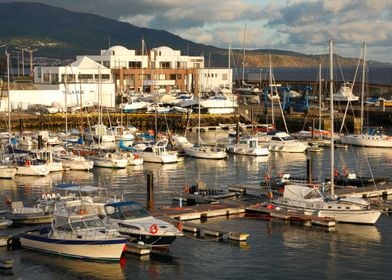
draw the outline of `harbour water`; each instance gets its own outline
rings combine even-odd
[[[177,239],[168,251],[154,252],[148,257],[141,257],[128,254],[118,263],[107,263],[87,262],[48,255],[27,250],[8,251],[4,248],[0,248],[0,255],[15,259],[13,275],[0,276],[3,279],[316,279],[389,279],[392,272],[392,218],[384,214],[375,226],[365,226],[338,224],[334,231],[327,231],[317,227],[307,227],[292,225],[276,220],[270,221],[256,216],[238,216],[210,219],[206,222],[217,224],[229,231],[246,232],[250,234],[247,243],[221,242],[208,238],[200,240],[190,236]],[[105,189],[111,194],[146,203],[146,174],[152,172],[154,176],[154,187],[155,209],[172,204],[173,194],[182,190],[185,185],[191,185],[203,180],[211,188],[227,190],[229,183],[257,187],[267,171],[274,174],[283,172],[305,177],[307,154],[288,154],[272,153],[268,160],[251,157],[230,155],[228,159],[216,161],[185,158],[183,162],[168,165],[146,164],[140,167],[129,166],[123,170],[95,169],[91,172],[74,172],[52,173],[46,177],[35,178],[27,177],[17,177],[13,180],[0,180],[0,209],[6,209],[5,196],[10,196],[15,200],[21,200],[28,206],[45,192],[52,192],[52,186],[61,182],[73,182],[85,185],[96,185]],[[392,176],[392,150],[385,149],[349,148],[348,150],[336,149],[335,160],[339,171],[345,167],[361,175]],[[329,177],[330,150],[326,148],[321,152],[312,154],[315,176],[321,178]],[[251,190],[250,194],[259,195],[259,190]],[[211,138],[218,136],[210,133]]]

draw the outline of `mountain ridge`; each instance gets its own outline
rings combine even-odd
[[[116,45],[121,45],[130,49],[140,50],[142,37],[146,43],[148,49],[161,46],[167,46],[180,51],[184,54],[195,55],[204,55],[207,62],[211,56],[210,67],[227,67],[228,55],[228,50],[198,43],[187,40],[169,32],[162,30],[140,27],[127,23],[114,20],[93,14],[74,12],[61,8],[55,7],[40,3],[10,2],[12,3],[0,3],[0,17],[2,21],[0,28],[0,45],[7,44],[10,48],[17,47],[36,49],[33,56],[40,56],[52,58],[66,59],[75,58],[76,55],[99,54],[100,50],[109,48],[109,41]],[[273,49],[258,49],[254,50],[246,50],[245,67],[265,67],[269,65],[269,57],[271,54],[272,66],[277,67],[302,67],[317,66],[325,55],[310,55],[292,51]],[[339,57],[342,66],[352,66],[358,64],[358,58],[347,58]],[[238,65],[242,65],[242,50],[237,49],[232,51]],[[391,64],[371,61],[368,64],[382,66],[392,66]]]

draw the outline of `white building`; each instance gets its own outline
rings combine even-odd
[[[61,104],[62,107],[66,107],[87,106],[93,104],[111,107],[115,107],[115,86],[112,80],[111,70],[107,68],[87,57],[81,56],[74,62],[69,65],[63,66],[35,67],[34,74],[34,86],[38,89],[33,91],[29,91],[29,96],[40,95],[39,99],[33,98],[38,102],[32,104],[52,105],[54,103]],[[17,99],[12,98],[13,102],[20,103],[30,99],[23,98],[19,92]]]
[[[139,92],[144,91],[157,91],[162,92],[187,91],[198,92],[206,87],[205,82],[211,88],[215,88],[232,83],[232,69],[204,69],[204,56],[192,56],[182,55],[180,51],[163,46],[146,51],[141,54],[137,54],[135,50],[129,50],[122,46],[114,46],[106,50],[101,50],[101,54],[93,56],[89,55],[88,57],[111,69],[116,85],[117,91],[135,91]]]

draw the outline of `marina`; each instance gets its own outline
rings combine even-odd
[[[147,184],[149,174],[153,174],[153,215],[177,225],[180,221],[184,235],[173,242],[167,251],[152,250],[147,246],[132,244],[126,248],[127,252],[117,265],[105,264],[110,270],[100,275],[100,279],[126,279],[137,274],[139,279],[150,278],[152,271],[161,277],[178,277],[189,278],[196,274],[201,277],[212,277],[228,279],[246,272],[226,266],[249,265],[253,268],[240,278],[250,279],[260,274],[273,277],[283,267],[291,277],[305,277],[296,267],[296,262],[292,253],[306,260],[317,245],[316,255],[319,260],[313,264],[318,271],[324,262],[330,260],[330,246],[334,245],[339,254],[339,258],[346,258],[345,262],[357,268],[357,272],[350,272],[352,277],[370,273],[369,268],[363,269],[359,263],[370,262],[365,256],[372,253],[376,262],[371,264],[378,268],[387,258],[390,234],[390,218],[387,214],[391,203],[386,189],[388,184],[377,187],[380,196],[370,198],[376,202],[385,199],[384,212],[375,226],[352,225],[336,223],[332,220],[308,217],[292,213],[284,214],[272,211],[262,205],[268,200],[262,193],[260,183],[267,172],[288,172],[302,178],[308,177],[306,169],[308,157],[313,158],[313,177],[322,178],[328,177],[329,147],[324,147],[323,151],[316,153],[287,153],[273,152],[267,160],[252,156],[230,155],[225,160],[211,160],[186,157],[182,161],[172,164],[145,163],[139,166],[128,166],[123,169],[94,168],[90,171],[67,171],[51,173],[43,178],[16,176],[14,180],[1,180],[2,188],[0,206],[4,210],[6,195],[29,206],[44,193],[51,193],[54,185],[65,182],[76,182],[82,185],[93,185],[105,189],[112,195],[138,201],[148,206]],[[41,272],[35,279],[39,279],[44,275],[51,277],[62,274],[72,277],[76,275],[90,277],[95,274],[94,267],[72,265],[73,269],[67,269],[75,261],[56,256],[49,262],[44,254],[24,249],[7,251],[4,246],[0,251],[5,258],[14,260],[12,271],[13,277],[23,277],[30,268]],[[392,154],[384,149],[350,147],[346,149],[339,149],[335,152],[338,159],[337,168],[349,167],[356,170],[357,174],[369,174],[369,167],[374,176],[385,176],[391,165]],[[208,195],[194,195],[184,192],[186,186],[191,186],[200,181],[204,182]],[[224,130],[210,130],[200,134],[203,139],[210,142],[228,132]],[[354,260],[347,256],[355,250],[360,250],[368,253]],[[383,278],[388,269],[370,269],[371,274]],[[224,263],[225,272],[218,272],[217,268],[223,268],[222,254],[230,254],[231,258]],[[5,234],[13,235],[23,228],[2,229]],[[366,189],[358,188],[361,197],[370,196]],[[186,204],[193,199],[200,201],[194,206]],[[337,261],[333,266],[338,268],[344,265]],[[367,157],[369,165],[358,159]],[[228,198],[229,193],[236,193],[232,199]],[[279,268],[272,266],[276,262],[280,263]],[[183,199],[180,206],[178,199],[181,195]],[[191,131],[191,139],[197,134]],[[288,264],[282,264],[280,260],[285,260]],[[36,259],[37,254],[44,257]],[[211,267],[208,262],[215,262]]]

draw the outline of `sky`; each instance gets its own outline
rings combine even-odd
[[[367,45],[366,59],[392,63],[392,0],[386,0],[209,0],[21,0],[20,2],[39,2],[68,9],[72,11],[92,13],[138,26],[168,31],[181,37],[195,42],[225,48],[231,47],[241,49],[265,49],[269,48],[301,52],[307,54],[323,54],[328,53],[328,40],[334,40],[334,52],[343,56],[360,58],[364,41]],[[19,1],[9,1],[0,0],[0,2],[17,2]]]

